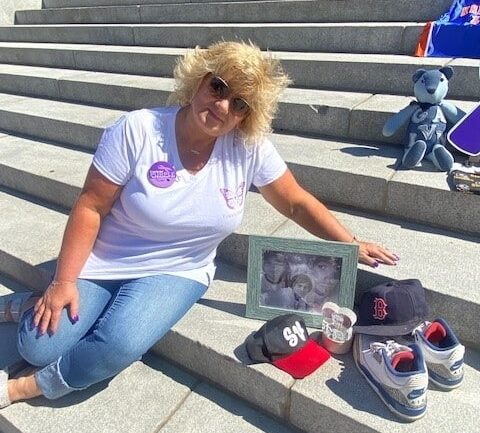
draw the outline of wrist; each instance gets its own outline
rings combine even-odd
[[[54,278],[51,282],[50,285],[54,287],[70,284],[76,284],[76,281],[70,280],[63,280]]]

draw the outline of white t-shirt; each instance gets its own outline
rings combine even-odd
[[[215,267],[213,262],[218,244],[238,227],[242,219],[246,194],[252,183],[258,187],[265,186],[280,177],[286,171],[286,165],[270,141],[266,139],[248,148],[235,131],[217,139],[209,161],[198,173],[192,175],[183,167],[178,153],[175,132],[175,120],[179,107],[138,110],[127,114],[105,130],[92,162],[98,171],[114,183],[124,186],[111,211],[104,219],[92,251],[81,273],[79,278],[98,279],[131,279],[163,273],[183,276],[208,285],[213,278]]]

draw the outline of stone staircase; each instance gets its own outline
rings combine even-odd
[[[254,192],[248,192],[244,223],[219,248],[217,277],[204,298],[152,349],[145,364],[135,363],[99,394],[104,385],[57,402],[21,403],[0,412],[0,432],[54,432],[74,428],[91,432],[97,406],[106,414],[95,431],[196,431],[257,431],[282,432],[294,428],[311,433],[331,431],[386,432],[449,432],[459,428],[468,433],[480,432],[475,416],[479,406],[480,364],[480,329],[476,320],[480,313],[478,262],[480,251],[480,197],[450,191],[446,176],[426,163],[416,170],[398,170],[401,134],[386,140],[380,133],[386,119],[409,103],[412,90],[411,76],[418,67],[454,66],[455,74],[450,84],[449,100],[467,111],[480,99],[479,60],[440,58],[416,58],[411,56],[424,21],[438,17],[452,1],[381,0],[254,1],[110,0],[44,0],[44,9],[16,12],[16,25],[0,27],[0,273],[1,292],[45,288],[53,271],[68,213],[80,189],[103,128],[131,109],[163,105],[172,87],[172,70],[176,58],[188,48],[224,39],[251,39],[263,49],[275,52],[295,83],[284,93],[272,140],[304,187],[331,205],[337,216],[361,238],[381,241],[401,257],[398,267],[372,270],[359,266],[357,293],[388,278],[419,278],[426,288],[432,315],[447,318],[467,346],[465,386],[448,394],[431,388],[427,416],[411,425],[397,423],[356,370],[350,355],[336,357],[310,377],[298,382],[270,365],[246,366],[242,341],[262,323],[245,318],[246,269],[249,234],[312,239],[311,235],[273,210]],[[215,416],[197,416],[187,409],[218,413],[211,408],[218,392],[208,382],[229,392],[219,399],[241,398],[257,408],[222,405],[223,415],[240,414],[258,429],[231,421],[215,425]],[[287,427],[264,420],[257,410],[270,414]],[[169,382],[184,386],[168,399]],[[84,420],[79,428],[73,421],[78,413]],[[137,411],[143,422],[130,425]],[[132,382],[138,391],[131,395]]]

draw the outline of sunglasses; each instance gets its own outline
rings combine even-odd
[[[231,92],[229,85],[221,78],[217,76],[213,76],[210,80],[210,89],[213,96],[219,99],[229,99]],[[233,97],[231,101],[231,106],[234,113],[241,115],[246,114],[250,108],[249,104],[243,98],[239,97]]]

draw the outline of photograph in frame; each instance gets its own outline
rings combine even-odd
[[[256,236],[251,236],[249,242],[248,277],[246,311],[247,317],[268,320],[281,314],[294,313],[301,315],[307,326],[321,328],[322,320],[322,306],[329,301],[343,307],[353,309],[358,258],[358,244],[324,241],[314,241]]]

